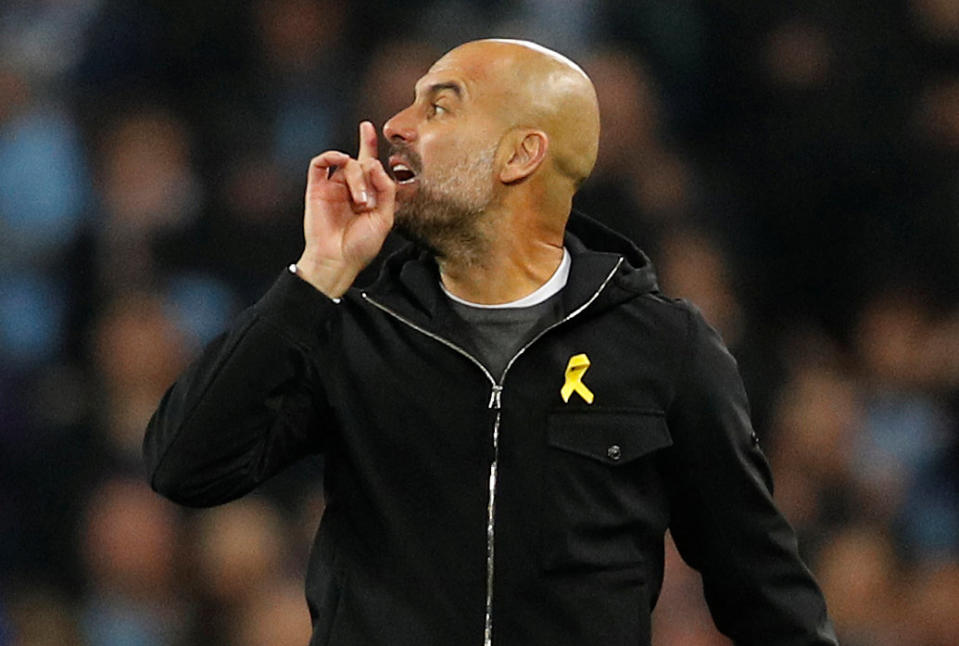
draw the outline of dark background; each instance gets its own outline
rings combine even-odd
[[[247,499],[201,514],[176,508],[148,491],[138,453],[144,427],[161,394],[200,346],[259,296],[301,249],[302,196],[308,159],[326,148],[355,150],[357,121],[370,117],[378,125],[411,100],[413,83],[439,55],[462,41],[490,35],[531,38],[581,62],[597,84],[604,122],[599,164],[577,199],[578,207],[627,234],[652,255],[666,291],[697,302],[737,355],[752,401],[754,422],[775,473],[777,499],[799,534],[804,555],[819,577],[844,646],[955,646],[959,641],[959,198],[959,0],[800,1],[692,0],[597,1],[251,0],[200,3],[153,0],[8,0],[0,6],[0,644],[117,646],[306,644],[308,620],[301,589],[306,553],[322,509],[321,462],[306,462]],[[656,644],[721,645],[702,606],[697,580],[669,551],[667,586],[655,617]]]

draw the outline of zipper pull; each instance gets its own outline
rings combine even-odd
[[[489,400],[488,408],[498,410],[501,408],[501,393],[504,388],[500,385],[493,385],[491,392],[490,402]]]

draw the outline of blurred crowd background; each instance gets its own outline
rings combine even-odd
[[[308,159],[328,147],[354,151],[357,121],[369,117],[378,125],[411,100],[413,83],[440,54],[462,41],[490,35],[532,38],[580,61],[597,84],[604,123],[599,163],[577,206],[633,238],[655,260],[665,291],[697,302],[737,356],[750,395],[756,429],[775,472],[777,500],[800,536],[802,551],[821,583],[844,646],[957,646],[959,633],[959,0],[638,0],[630,2],[575,0],[232,0],[5,0],[0,6],[0,646],[304,646],[309,630],[302,583],[310,541],[322,514],[321,461],[306,461],[246,499],[202,513],[178,508],[150,492],[138,456],[144,425],[161,395],[196,350],[260,295],[301,250],[301,205]],[[654,617],[657,646],[717,646],[730,643],[715,632],[701,599],[699,582],[669,547],[665,589]]]

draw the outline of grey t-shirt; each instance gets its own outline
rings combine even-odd
[[[478,357],[498,381],[509,361],[521,347],[541,331],[548,321],[553,320],[558,316],[562,292],[560,291],[542,302],[528,307],[500,308],[495,309],[474,307],[450,299],[450,305],[467,326],[466,334],[471,340]]]

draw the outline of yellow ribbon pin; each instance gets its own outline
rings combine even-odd
[[[583,375],[590,366],[590,362],[586,354],[580,354],[570,357],[565,373],[565,382],[561,390],[561,395],[565,403],[568,402],[573,392],[578,393],[588,404],[592,404],[594,399],[594,395],[582,381]]]

